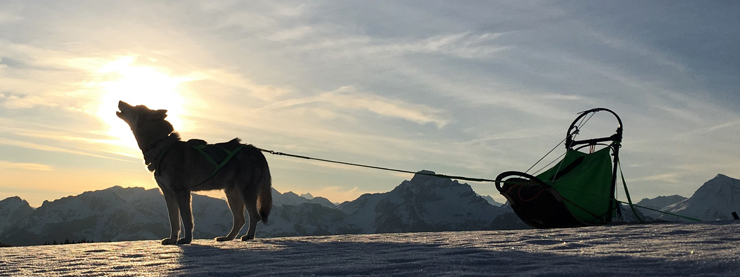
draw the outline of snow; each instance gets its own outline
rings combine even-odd
[[[580,276],[677,276],[695,275],[710,276],[736,276],[740,270],[740,220],[708,223],[641,224],[541,230],[486,231],[349,235],[277,238],[259,238],[254,242],[195,240],[191,245],[163,246],[157,241],[138,241],[47,246],[10,247],[0,249],[0,275],[28,275],[137,276],[184,275],[194,276],[265,275],[371,275],[452,276],[469,275]]]

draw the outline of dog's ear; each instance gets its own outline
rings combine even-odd
[[[152,112],[151,119],[158,120],[162,120],[166,118],[167,116],[166,111],[167,113],[167,110],[162,109],[158,110],[155,110],[153,114]]]

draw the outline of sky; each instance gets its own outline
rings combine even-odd
[[[237,137],[258,147],[293,154],[416,171],[426,169],[439,173],[493,179],[503,171],[524,171],[561,141],[578,112],[599,106],[619,113],[625,126],[621,164],[633,199],[678,194],[688,197],[705,182],[720,173],[740,179],[740,92],[740,16],[740,4],[730,1],[696,2],[654,1],[64,1],[5,1],[0,2],[0,199],[17,195],[38,207],[44,201],[115,186],[157,187],[127,126],[115,116],[118,100],[168,111],[168,118],[184,139],[199,138],[214,143]],[[309,193],[338,202],[353,200],[364,193],[387,192],[412,175],[336,165],[268,155],[276,190]],[[596,136],[609,135],[618,127],[614,119],[600,112],[583,130]],[[476,192],[504,201],[492,183],[468,182]],[[547,159],[552,160],[565,150],[562,145]]]

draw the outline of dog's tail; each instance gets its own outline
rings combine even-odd
[[[262,171],[262,178],[258,182],[258,188],[257,209],[263,223],[266,224],[268,223],[268,218],[271,211],[272,203],[272,198],[271,177],[269,168],[266,160],[260,152],[260,155],[263,161]]]

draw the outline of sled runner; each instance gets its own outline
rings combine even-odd
[[[563,228],[605,224],[611,222],[619,203],[615,198],[617,175],[617,169],[622,138],[622,121],[615,112],[604,108],[596,108],[581,113],[568,128],[565,144],[566,152],[562,159],[547,170],[535,176],[522,172],[508,171],[497,176],[495,184],[500,193],[506,197],[515,213],[526,223],[535,228]],[[576,139],[585,123],[595,114],[601,112],[611,113],[619,124],[614,134],[610,136],[580,140]]]

